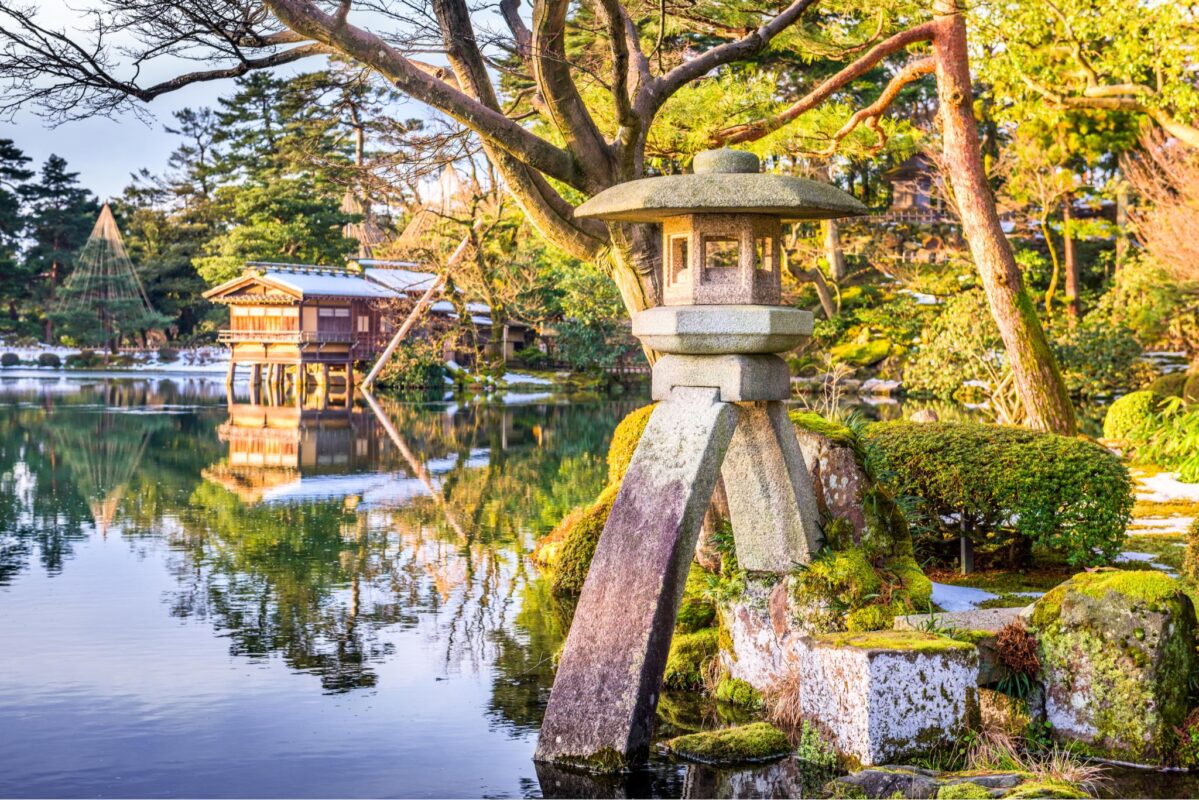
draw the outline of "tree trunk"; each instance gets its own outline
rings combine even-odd
[[[1072,194],[1067,194],[1063,201],[1063,241],[1065,280],[1066,304],[1068,314],[1072,325],[1076,322],[1080,314],[1079,295],[1079,271],[1072,234]]]
[[[935,59],[945,164],[960,208],[962,225],[1004,344],[1030,427],[1070,435],[1077,431],[1074,411],[1054,357],[1001,225],[982,163],[977,125],[974,118],[965,20],[954,0],[934,0],[933,6],[939,25],[933,49]]]
[[[1059,283],[1061,269],[1058,255],[1052,237],[1048,214],[1049,209],[1046,209],[1040,220],[1040,228],[1047,248],[1051,263],[1051,274],[1049,283],[1044,296],[1044,300],[1047,319],[1051,321],[1053,314],[1053,304]]]
[[[841,282],[846,276],[847,268],[839,234],[839,220],[830,219],[822,222],[824,237],[824,245],[829,266],[829,277],[835,282]]]
[[[1128,256],[1129,242],[1128,230],[1129,186],[1127,181],[1122,178],[1118,180],[1116,192],[1116,217],[1115,268],[1116,272],[1123,267]]]

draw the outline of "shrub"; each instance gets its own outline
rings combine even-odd
[[[1029,544],[1037,544],[1062,552],[1073,566],[1108,563],[1120,552],[1133,503],[1130,475],[1115,455],[1093,442],[1019,429],[968,423],[914,423],[898,421],[873,424],[865,430],[873,469],[895,496],[913,498],[919,502],[933,534],[942,540],[960,537],[961,514],[975,523],[975,530],[994,544],[1012,543],[1027,552]]]
[[[1183,390],[1181,396],[1184,401],[1188,403],[1195,403],[1199,402],[1199,372],[1195,373],[1189,374],[1183,386]]]
[[[1162,468],[1177,471],[1179,479],[1184,482],[1199,482],[1199,406],[1185,404],[1181,398],[1165,398],[1141,427],[1130,432],[1126,438],[1135,450],[1135,458],[1138,462],[1152,464]]]
[[[1153,380],[1147,387],[1148,390],[1162,397],[1182,397],[1188,376],[1186,372],[1179,371],[1162,375]]]
[[[402,342],[378,377],[377,384],[380,388],[390,391],[398,391],[420,389],[440,389],[444,387],[445,366],[442,360],[440,348],[436,343],[425,341]]]
[[[84,350],[76,354],[71,355],[66,358],[66,365],[68,368],[81,369],[87,369],[96,367],[101,365],[103,360],[101,356],[95,352],[90,350]]]
[[[911,392],[925,392],[949,399],[967,380],[980,380],[988,377],[983,363],[1000,345],[999,333],[982,290],[961,292],[947,300],[923,334],[921,343],[904,368],[903,379],[906,388]]]
[[[171,363],[178,360],[180,354],[178,350],[170,347],[165,346],[158,349],[157,353],[159,362],[162,363]]]
[[[10,352],[4,352],[0,357],[0,367],[5,367],[5,368],[17,366],[20,364],[20,359],[17,354]]]
[[[1148,367],[1140,359],[1142,348],[1131,330],[1121,325],[1099,319],[1091,314],[1083,323],[1069,330],[1052,344],[1070,394],[1085,397],[1108,395],[1130,385],[1137,385],[1143,380],[1137,376]]]
[[[1119,398],[1109,407],[1104,419],[1103,434],[1105,438],[1115,440],[1125,440],[1147,425],[1151,420],[1162,398],[1149,389],[1127,394]]]
[[[1006,670],[997,687],[1001,691],[1013,697],[1024,698],[1030,693],[1033,683],[1041,668],[1036,637],[1029,632],[1020,620],[1004,626],[997,632],[995,646],[1000,661]]]
[[[1199,517],[1192,521],[1187,530],[1187,540],[1186,549],[1181,571],[1186,578],[1193,582],[1199,582]]]
[[[44,352],[38,355],[38,364],[43,367],[60,368],[62,364],[61,360],[57,354],[52,352]]]

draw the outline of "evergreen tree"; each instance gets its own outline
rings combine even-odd
[[[78,185],[78,173],[68,171],[66,161],[57,155],[51,155],[43,166],[37,182],[21,186],[21,193],[29,205],[27,234],[32,243],[26,255],[25,267],[34,282],[34,300],[43,310],[49,308],[54,301],[57,289],[69,275],[76,253],[86,241],[99,208],[96,200],[89,191]],[[45,317],[45,341],[52,341],[52,321]]]
[[[18,304],[29,296],[29,282],[24,263],[20,259],[21,237],[24,231],[25,223],[21,193],[21,186],[35,174],[24,166],[31,160],[9,139],[0,139],[0,301],[6,306],[9,324],[14,326],[18,319]]]
[[[153,310],[125,249],[111,209],[105,204],[86,243],[76,258],[77,266],[60,289],[50,313],[51,318],[74,343],[89,346],[103,346],[114,352],[123,339],[151,328],[164,326],[169,319]]]

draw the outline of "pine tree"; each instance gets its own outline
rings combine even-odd
[[[103,346],[115,353],[122,339],[132,334],[165,325],[169,319],[153,310],[125,249],[110,207],[105,203],[86,243],[78,255],[76,268],[61,288],[50,316],[75,343],[90,346]]]
[[[0,302],[6,306],[9,323],[14,326],[18,319],[18,304],[29,296],[29,277],[19,256],[22,235],[26,226],[20,187],[35,174],[24,166],[31,160],[9,139],[0,139]]]
[[[30,206],[27,232],[32,244],[27,252],[25,266],[35,285],[34,299],[44,310],[52,305],[58,288],[69,275],[75,254],[86,241],[99,207],[91,193],[78,185],[78,173],[68,171],[66,161],[57,155],[51,155],[42,168],[38,181],[21,187],[21,193]],[[52,321],[47,317],[45,321],[45,339],[50,343],[52,336]]]

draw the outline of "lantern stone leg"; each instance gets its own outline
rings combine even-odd
[[[593,558],[561,660],[541,730],[536,760],[615,770],[647,756],[659,692],[678,608],[702,522],[739,415],[739,406],[721,401],[718,388],[678,387],[654,410],[628,469]]]
[[[784,573],[810,561],[820,544],[819,512],[811,480],[791,422],[782,401],[744,403],[739,422],[725,457],[722,470],[739,566],[748,571]]]

